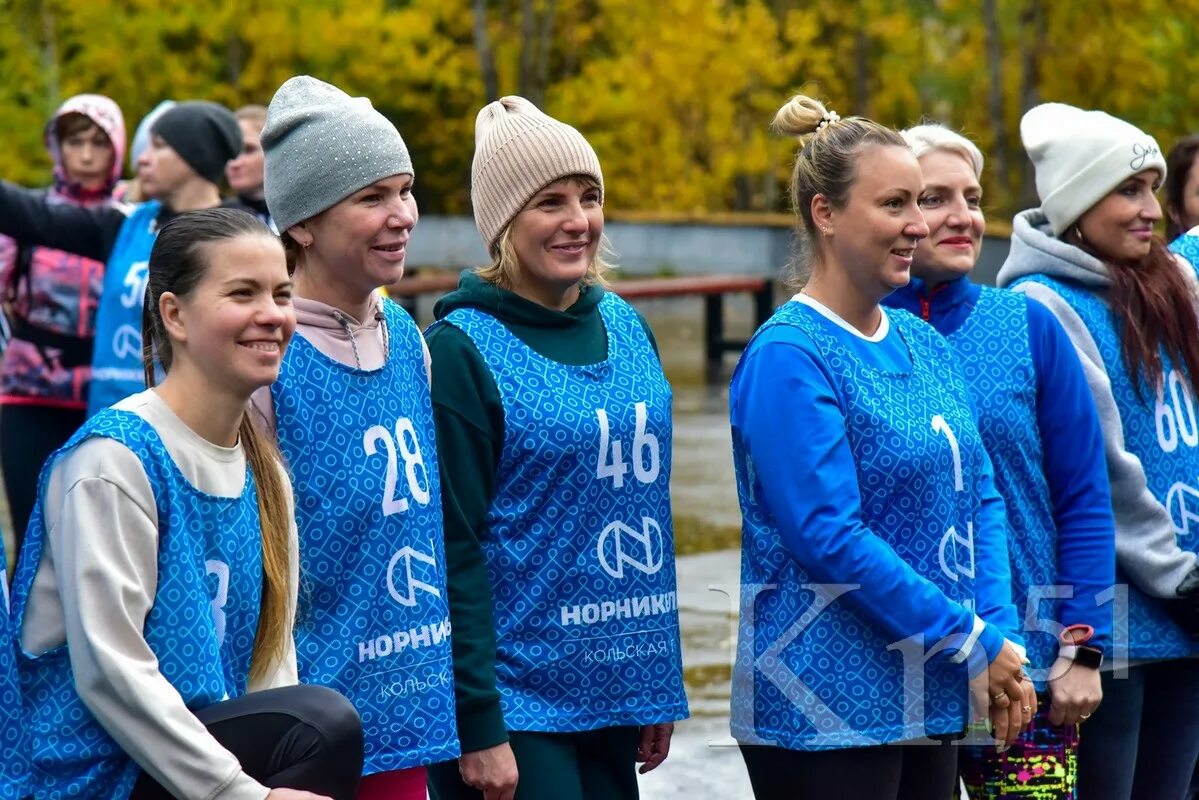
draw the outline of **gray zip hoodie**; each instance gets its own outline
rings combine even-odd
[[[1170,513],[1150,492],[1141,461],[1125,447],[1121,417],[1111,389],[1109,376],[1094,339],[1072,307],[1053,290],[1039,283],[1027,283],[1015,288],[1047,306],[1062,325],[1077,350],[1101,419],[1115,521],[1117,562],[1133,582],[1145,593],[1162,598],[1177,598],[1176,590],[1196,563],[1196,555],[1179,548]],[[998,285],[1003,288],[1023,277],[1038,274],[1069,281],[1103,297],[1111,284],[1106,265],[1081,249],[1053,236],[1047,218],[1038,208],[1019,213],[1014,219],[1010,253],[998,275]],[[1184,273],[1194,281],[1194,272],[1188,267]]]

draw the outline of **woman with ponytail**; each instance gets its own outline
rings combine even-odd
[[[47,461],[14,584],[13,614],[20,643],[19,664],[25,716],[33,754],[33,794],[39,797],[154,798],[167,796],[291,800],[321,795],[343,800],[354,797],[361,757],[361,730],[354,709],[338,694],[319,687],[298,687],[292,638],[298,559],[290,486],[273,445],[256,431],[244,411],[252,392],[274,381],[295,323],[283,250],[265,226],[243,211],[215,209],[182,215],[162,230],[151,253],[143,319],[147,388],[95,416]],[[156,361],[166,378],[155,387]]]
[[[1199,531],[1194,531],[1199,493],[1199,425],[1195,398],[1199,384],[1199,301],[1192,267],[1173,257],[1153,231],[1163,215],[1155,195],[1168,169],[1155,140],[1133,125],[1104,113],[1050,102],[1027,111],[1021,123],[1022,140],[1035,168],[1040,207],[1019,213],[1014,220],[1011,250],[997,280],[1043,303],[1057,318],[1076,348],[1100,418],[1115,521],[1117,585],[1100,600],[1112,603],[1115,615],[1113,653],[1119,672],[1107,663],[1101,677],[1103,703],[1081,729],[1077,789],[1083,798],[1183,797],[1199,752],[1199,589]]]
[[[790,191],[805,248],[799,292],[756,332],[737,367],[730,390],[733,448],[743,524],[739,638],[733,677],[732,722],[758,800],[806,798],[930,798],[951,796],[957,784],[957,750],[950,741],[963,735],[970,717],[968,686],[990,717],[1000,748],[1010,744],[1037,709],[1032,685],[1022,673],[1023,651],[1010,591],[1005,515],[967,393],[946,340],[914,315],[879,306],[884,296],[907,283],[917,244],[930,233],[918,206],[923,180],[917,158],[899,134],[862,117],[842,119],[815,100],[797,95],[776,114],[775,130],[800,139]]]

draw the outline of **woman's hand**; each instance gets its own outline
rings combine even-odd
[[[462,754],[459,759],[460,774],[464,782],[483,793],[485,800],[513,800],[519,776],[514,754],[509,743],[505,742],[490,748]]]
[[[639,744],[637,749],[636,762],[643,763],[639,770],[639,774],[645,774],[659,766],[668,756],[674,727],[673,723],[654,724],[641,727]]]
[[[1024,676],[1022,658],[1010,642],[1005,642],[1002,649],[988,667],[987,682],[989,701],[989,712],[994,736],[999,742],[1000,749],[1005,750],[1013,744],[1020,734],[1021,728],[1029,724],[1038,707],[1033,684]]]
[[[1049,720],[1053,725],[1069,725],[1084,721],[1094,712],[1102,700],[1102,692],[1099,670],[1074,664],[1073,660],[1059,656],[1050,671],[1048,683],[1051,696],[1051,704]]]

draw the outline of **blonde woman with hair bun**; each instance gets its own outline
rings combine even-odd
[[[743,524],[741,616],[732,695],[732,734],[739,741],[757,798],[948,798],[957,784],[957,748],[949,741],[962,736],[970,717],[968,686],[981,710],[986,708],[1001,748],[1014,740],[1035,709],[1035,696],[1022,671],[1023,653],[1010,593],[1004,513],[964,386],[946,341],[914,315],[880,307],[883,297],[907,283],[916,249],[929,231],[918,205],[923,180],[917,158],[898,133],[862,117],[842,118],[811,97],[797,96],[780,108],[773,129],[799,139],[790,191],[804,248],[797,294],[754,334],[734,374],[730,395],[733,447]]]

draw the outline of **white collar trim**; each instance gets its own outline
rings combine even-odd
[[[874,335],[866,335],[846,321],[826,306],[813,298],[799,291],[791,299],[813,309],[842,329],[858,338],[868,342],[875,343],[881,342],[888,335],[890,326],[886,309],[880,306],[881,321]]]

